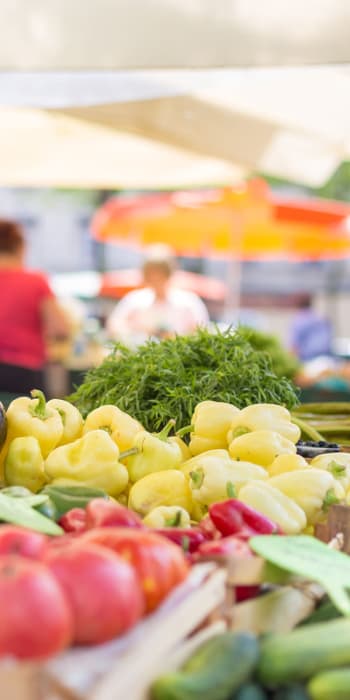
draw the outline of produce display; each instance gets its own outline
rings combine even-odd
[[[301,436],[300,421],[294,419],[286,407],[270,403],[254,404],[241,409],[231,403],[207,400],[195,405],[189,426],[180,426],[174,435],[168,435],[176,430],[176,419],[172,418],[160,432],[152,433],[143,428],[139,421],[112,405],[103,405],[91,411],[84,421],[77,408],[62,400],[46,402],[42,392],[32,391],[32,398],[25,397],[14,400],[6,411],[7,433],[0,456],[3,473],[4,487],[0,493],[0,516],[2,520],[36,529],[50,535],[61,534],[62,528],[74,519],[83,528],[83,514],[75,509],[86,506],[90,498],[102,497],[116,499],[144,520],[144,526],[159,529],[175,528],[177,538],[181,529],[190,531],[191,547],[204,520],[211,520],[210,507],[230,497],[272,520],[283,534],[298,534],[325,520],[330,504],[348,502],[350,485],[350,454],[341,452],[321,454],[308,461],[297,453],[297,444]]]
[[[350,575],[350,558],[329,548],[314,537],[315,527],[326,523],[331,505],[350,504],[350,453],[322,439],[312,458],[299,454],[312,433],[322,429],[310,409],[298,408],[292,384],[279,380],[269,371],[265,355],[247,348],[245,333],[210,334],[202,330],[196,337],[158,343],[159,353],[146,368],[142,379],[140,351],[112,355],[103,390],[103,374],[91,374],[75,398],[77,405],[59,399],[46,402],[44,394],[34,389],[31,397],[16,398],[0,416],[1,437],[0,544],[0,590],[8,602],[0,616],[0,656],[44,660],[73,645],[96,645],[120,637],[151,615],[200,563],[215,562],[216,566],[238,561],[249,567],[264,564],[262,575],[233,584],[237,612],[232,628],[207,640],[179,670],[162,674],[153,684],[150,695],[156,700],[286,700],[350,698],[350,659],[347,640],[350,605],[346,590]],[[209,357],[221,366],[212,388],[203,368]],[[120,383],[134,367],[140,392],[123,390]],[[186,391],[175,382],[175,373],[182,382],[187,371],[193,374]],[[134,413],[122,410],[129,399],[138,404]],[[150,380],[156,382],[159,361],[159,389],[152,394]],[[295,596],[308,599],[298,606]],[[152,355],[150,343],[142,349]],[[115,402],[115,390],[122,399]],[[16,613],[21,600],[21,616]]]
[[[172,418],[158,434],[149,432],[134,418],[112,405],[103,405],[95,409],[83,420],[76,407],[61,400],[59,412],[40,392],[33,391],[33,397],[13,400],[7,411],[7,436],[1,452],[5,487],[0,494],[0,507],[15,503],[8,518],[4,515],[4,520],[38,529],[52,535],[60,533],[60,518],[72,507],[84,506],[84,498],[103,496],[117,499],[145,520],[145,526],[161,529],[172,527],[193,531],[193,523],[200,529],[204,517],[210,518],[210,506],[231,497],[238,500],[269,518],[286,534],[297,534],[326,519],[329,506],[334,503],[347,502],[350,485],[350,455],[342,452],[319,455],[308,462],[297,453],[297,444],[301,434],[299,424],[285,407],[274,404],[254,404],[241,409],[227,402],[205,401],[195,406],[190,425],[181,427],[173,436],[176,420]],[[30,490],[33,494],[24,492],[19,499],[18,488]],[[21,522],[22,510],[31,521]],[[67,443],[67,430],[74,439]],[[74,491],[79,499],[74,502]]]

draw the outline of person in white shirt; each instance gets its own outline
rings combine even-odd
[[[167,246],[153,246],[146,254],[143,266],[143,276],[144,288],[128,293],[118,304],[107,321],[107,332],[111,338],[136,345],[149,337],[162,338],[177,334],[182,335],[191,333],[199,326],[204,326],[209,323],[209,316],[206,306],[197,295],[174,287],[171,282],[175,266],[174,259],[171,252]]]

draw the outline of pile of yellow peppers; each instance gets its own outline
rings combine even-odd
[[[350,453],[324,454],[308,462],[296,453],[296,444],[300,436],[300,428],[293,422],[288,409],[272,404],[255,404],[241,410],[228,403],[205,401],[196,406],[190,425],[169,437],[170,430],[175,431],[175,420],[169,422],[160,433],[148,433],[137,420],[112,405],[101,406],[90,413],[84,421],[77,408],[66,401],[54,399],[47,402],[41,391],[33,391],[32,396],[15,399],[7,409],[8,435],[0,455],[3,484],[24,486],[37,493],[45,484],[82,484],[101,489],[141,515],[149,527],[185,526],[204,517],[209,505],[233,496],[275,521],[286,535],[312,531],[313,526],[327,517],[327,510],[332,503],[343,502],[350,503]],[[187,433],[190,437],[187,445],[182,438]]]

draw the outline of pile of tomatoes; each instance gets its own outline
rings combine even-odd
[[[189,564],[180,548],[160,535],[143,529],[124,527],[94,527],[78,535],[49,538],[37,532],[9,525],[0,525],[0,598],[1,602],[0,656],[13,656],[17,658],[45,659],[74,644],[90,645],[103,643],[127,632],[144,616],[155,610],[173,588],[186,578]]]

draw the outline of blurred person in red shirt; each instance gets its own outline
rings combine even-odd
[[[55,339],[66,339],[69,335],[69,328],[66,318],[55,297],[44,274],[26,269],[24,261],[26,249],[24,236],[21,227],[13,221],[0,218],[0,388],[0,392],[27,394],[34,388],[44,388],[44,367],[46,360],[46,342]]]

